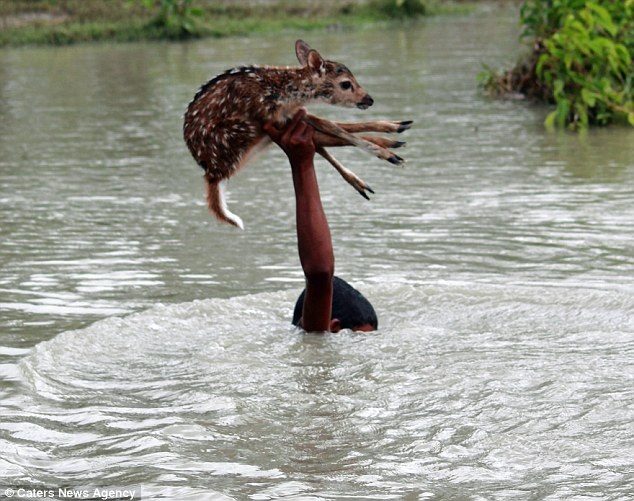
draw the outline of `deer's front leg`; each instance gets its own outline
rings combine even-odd
[[[338,126],[349,133],[371,132],[384,133],[400,133],[410,128],[412,121],[371,121],[369,122],[357,122],[351,123],[333,122]],[[335,146],[335,147],[352,145],[348,140],[328,134],[317,131],[315,131],[315,143],[327,147]],[[383,148],[399,148],[405,145],[405,142],[379,136],[361,136],[361,139],[374,143]]]
[[[316,145],[326,147],[331,147],[354,146],[347,140],[317,131],[314,132],[314,141]],[[371,142],[383,148],[399,148],[407,144],[403,141],[393,140],[394,139],[378,136],[361,136],[361,139]]]
[[[346,131],[333,122],[308,113],[303,119],[317,130],[326,134],[347,140],[349,144],[357,147],[373,155],[397,165],[403,163],[404,159],[387,149],[379,145],[358,137]]]
[[[370,132],[387,133],[400,133],[410,128],[413,122],[414,121],[369,121],[367,122],[353,122],[349,123],[341,122],[333,122],[339,127],[350,133]]]

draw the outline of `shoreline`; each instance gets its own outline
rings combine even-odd
[[[61,0],[57,2],[17,0],[10,4],[0,4],[0,47],[37,46],[59,46],[90,42],[178,41],[195,39],[270,34],[291,31],[349,30],[377,24],[411,22],[427,16],[442,14],[462,14],[473,12],[480,2],[441,2],[437,0],[426,2],[420,10],[410,12],[396,6],[395,0],[351,0],[343,3],[331,0],[292,2],[288,0],[250,0],[236,6],[227,0],[211,2],[198,1],[186,14],[161,17],[156,8],[145,8],[140,1],[122,0]]]

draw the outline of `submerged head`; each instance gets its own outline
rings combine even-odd
[[[333,277],[333,294],[331,320],[331,332],[337,332],[342,329],[350,329],[354,331],[371,331],[378,329],[378,321],[376,313],[370,302],[358,291],[344,280],[337,277]],[[302,316],[304,300],[305,289],[300,295],[296,303],[293,314],[292,324],[298,326]]]
[[[323,59],[321,55],[302,40],[298,40],[295,45],[297,58],[302,65],[310,70],[313,82],[316,86],[315,93],[315,98],[334,105],[364,109],[370,107],[374,102],[372,98],[357,82],[355,78],[346,66],[336,62]]]

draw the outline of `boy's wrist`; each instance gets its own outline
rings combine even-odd
[[[300,170],[304,171],[305,170],[310,170],[314,169],[313,156],[305,156],[297,156],[289,157],[291,168],[293,171]]]

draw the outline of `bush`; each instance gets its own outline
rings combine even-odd
[[[523,30],[522,37],[532,41],[532,54],[511,70],[501,75],[488,71],[483,79],[485,88],[495,93],[519,92],[527,96],[554,103],[557,108],[546,117],[546,125],[574,128],[584,128],[591,124],[604,125],[614,122],[628,121],[634,127],[634,73],[632,61],[634,53],[634,0],[615,1],[609,0],[527,0],[522,6],[520,13]]]
[[[427,7],[425,1],[421,0],[374,0],[370,3],[370,7],[382,15],[389,18],[400,19],[413,18],[425,15],[427,12]]]
[[[185,37],[197,35],[196,30],[195,18],[202,16],[203,12],[202,9],[192,6],[193,0],[137,0],[148,9],[157,9],[157,13],[152,21],[151,26],[162,29],[176,37]]]

